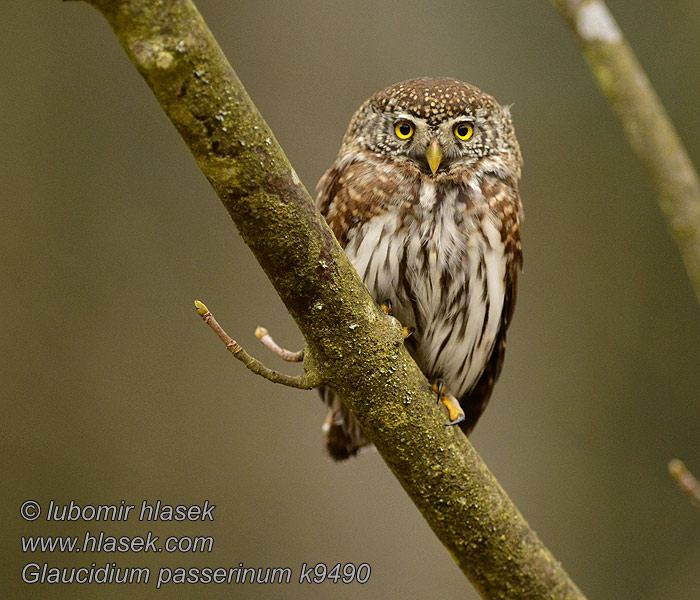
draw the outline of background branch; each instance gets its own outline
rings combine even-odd
[[[330,382],[361,422],[367,434],[444,545],[481,594],[489,598],[583,598],[581,593],[532,531],[460,431],[444,427],[444,417],[427,382],[404,348],[400,329],[377,308],[321,217],[193,5],[186,1],[149,2],[93,0],[92,4],[104,14],[129,56],[180,133],[304,335],[308,346],[304,356],[304,368]]]
[[[682,142],[647,77],[603,0],[551,0],[575,33],[596,79],[622,124],[630,144],[642,162],[659,196],[661,208],[667,219],[670,230],[680,249],[689,278],[700,302],[700,181]]]
[[[668,469],[670,474],[676,482],[678,486],[688,497],[696,508],[700,508],[700,483],[680,459],[673,459],[669,462]]]

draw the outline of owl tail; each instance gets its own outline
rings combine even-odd
[[[326,388],[321,390],[322,397],[329,409],[323,428],[326,439],[326,448],[331,457],[337,461],[345,460],[355,455],[362,449],[370,445],[358,422],[332,390]]]

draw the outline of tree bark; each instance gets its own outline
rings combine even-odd
[[[524,519],[459,429],[444,427],[444,416],[427,381],[405,349],[399,324],[380,311],[321,216],[192,3],[188,0],[86,0],[103,13],[128,55],[179,132],[307,340],[303,366],[310,380],[328,385],[338,392],[452,557],[484,598],[523,599],[580,599],[584,597]]]

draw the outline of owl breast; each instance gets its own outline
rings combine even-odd
[[[384,210],[350,226],[347,232],[345,250],[378,303],[390,298],[393,304],[393,313],[402,324],[416,327],[416,332],[407,345],[414,358],[429,380],[443,378],[450,393],[460,398],[474,386],[487,364],[500,329],[504,304],[506,263],[499,221],[483,197],[480,189],[464,188],[423,179],[410,190],[403,190],[402,201],[384,204]]]

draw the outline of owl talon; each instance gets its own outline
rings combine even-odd
[[[433,382],[432,386],[433,390],[437,393],[437,401],[438,401],[442,400],[445,383],[443,379],[438,379]]]
[[[393,303],[390,299],[386,299],[380,304],[380,308],[389,316],[393,316]],[[415,327],[409,326],[403,326],[403,337],[404,341],[410,338],[415,332]]]
[[[438,401],[442,402],[448,412],[450,420],[445,426],[453,426],[465,421],[465,414],[458,400],[452,395],[444,392],[445,384],[444,380],[438,378],[432,385],[438,396]]]
[[[465,415],[463,411],[462,412],[461,407],[458,408],[459,412],[454,420],[452,420],[444,425],[447,427],[457,425],[465,420]]]
[[[391,300],[390,299],[386,299],[381,303],[380,307],[387,315],[392,316],[393,308],[393,304]]]
[[[442,404],[448,409],[450,421],[444,426],[453,426],[458,424],[465,420],[465,414],[456,398],[450,394],[446,394],[441,397]]]

